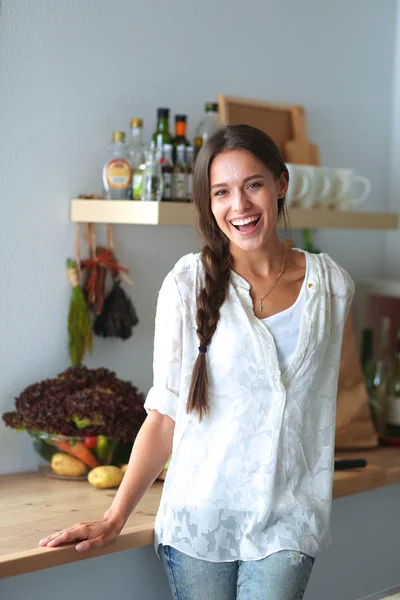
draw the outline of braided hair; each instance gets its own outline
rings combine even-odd
[[[200,420],[209,412],[208,381],[206,353],[217,327],[220,316],[220,309],[226,298],[229,286],[232,263],[228,238],[218,226],[211,209],[210,192],[210,170],[213,159],[224,150],[240,149],[248,151],[261,161],[272,173],[277,180],[284,171],[289,182],[288,171],[277,146],[270,137],[260,130],[248,125],[228,125],[216,131],[201,148],[195,162],[193,174],[193,201],[197,215],[197,227],[203,240],[201,259],[205,275],[204,287],[199,292],[197,298],[197,311],[196,315],[197,335],[200,343],[198,356],[193,369],[187,404],[187,413],[194,412],[198,414]],[[278,199],[278,217],[283,216],[286,224],[285,205],[285,198]]]

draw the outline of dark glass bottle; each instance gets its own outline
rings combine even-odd
[[[376,362],[373,386],[373,399],[377,425],[377,432],[380,437],[387,435],[387,420],[389,388],[391,379],[392,365],[392,357],[390,351],[390,343],[391,321],[389,317],[383,317],[381,321],[380,344]]]
[[[361,354],[361,365],[365,375],[368,367],[373,360],[373,330],[370,328],[366,328],[363,332]]]
[[[157,127],[152,137],[152,139],[161,157],[164,144],[171,144],[172,140],[171,134],[169,130],[169,112],[170,112],[168,108],[159,108],[157,111]]]
[[[175,165],[177,157],[177,150],[178,146],[186,146],[184,147],[191,146],[186,136],[187,124],[187,119],[186,115],[175,115],[175,136],[172,143],[173,149],[173,161]]]
[[[400,331],[398,329],[396,343],[396,351],[394,375],[391,383],[391,387],[389,399],[387,425],[387,432],[390,437],[400,437]]]
[[[182,144],[177,147],[177,156],[175,164],[173,168],[172,185],[172,190],[173,200],[180,202],[186,201],[187,197],[187,172],[185,154],[185,146]]]
[[[164,144],[164,154],[161,160],[163,181],[163,188],[162,201],[172,201],[172,183],[173,171],[172,148],[172,144]]]
[[[361,364],[365,379],[368,395],[370,411],[376,430],[377,428],[377,418],[374,403],[374,391],[375,393],[374,383],[376,367],[376,362],[373,355],[373,330],[367,327],[363,332],[361,354]]]
[[[194,154],[194,150],[192,146],[188,146],[186,149],[186,197],[187,201],[192,201],[192,178],[193,168]]]

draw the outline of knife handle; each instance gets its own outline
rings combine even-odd
[[[363,468],[367,466],[367,462],[366,459],[341,459],[339,460],[335,460],[334,463],[334,471],[341,470],[359,468]]]

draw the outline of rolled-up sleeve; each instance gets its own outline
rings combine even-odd
[[[179,399],[180,379],[181,375],[183,311],[181,299],[174,275],[170,271],[163,283],[158,298],[155,322],[153,365],[153,385],[148,394],[144,406],[147,412],[153,409],[176,420]]]

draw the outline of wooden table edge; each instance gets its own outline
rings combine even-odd
[[[98,557],[117,552],[153,544],[154,540],[154,523],[150,523],[134,527],[129,527],[123,530],[115,543],[104,548],[95,548],[91,550],[82,552],[78,552],[73,544],[56,548],[39,547],[22,552],[13,553],[7,556],[0,557],[0,579],[28,573],[53,567]]]

